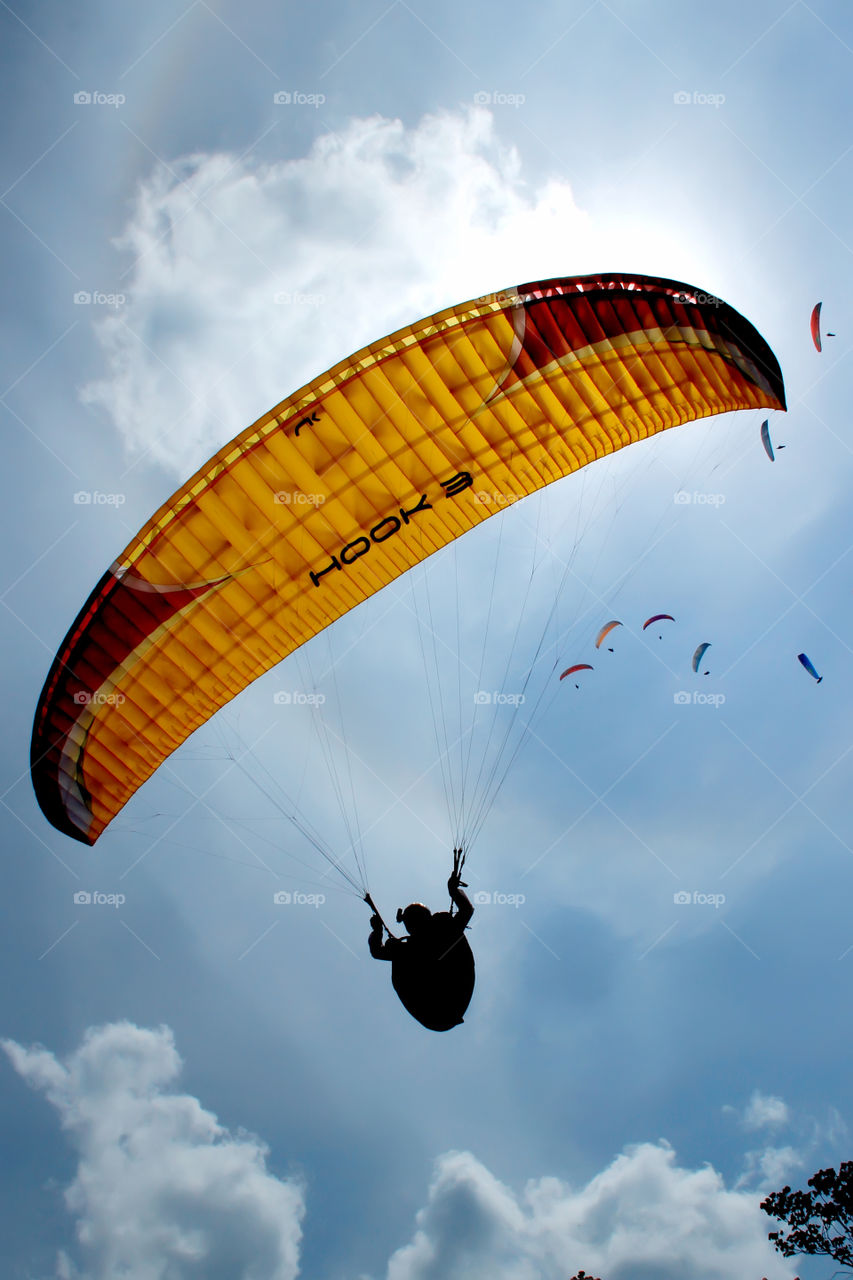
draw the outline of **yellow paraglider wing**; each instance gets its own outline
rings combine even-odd
[[[37,800],[55,827],[92,844],[143,781],[198,727],[246,686],[346,612],[505,505],[637,440],[693,419],[735,409],[784,409],[783,381],[774,354],[749,322],[719,300],[677,282],[620,274],[545,281],[513,288],[449,309],[369,346],[282,402],[224,448],[156,513],[100,580],[57,653],[37,709],[30,753]]]

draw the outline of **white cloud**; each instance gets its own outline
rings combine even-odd
[[[767,1147],[763,1149],[747,1152],[744,1158],[745,1169],[736,1184],[737,1187],[753,1186],[762,1193],[778,1189],[791,1179],[792,1172],[805,1167],[804,1156],[792,1146],[788,1145],[783,1147]]]
[[[758,1130],[764,1128],[777,1128],[789,1124],[790,1120],[789,1110],[786,1104],[781,1098],[762,1094],[759,1090],[755,1090],[752,1095],[747,1106],[744,1111],[742,1121],[745,1128],[751,1130]]]
[[[531,1180],[520,1197],[502,1184],[468,1152],[446,1154],[438,1162],[426,1207],[419,1212],[413,1240],[395,1253],[389,1263],[386,1280],[564,1280],[580,1267],[604,1280],[729,1280],[733,1276],[765,1276],[772,1280],[790,1280],[793,1265],[778,1256],[767,1241],[768,1225],[754,1194],[726,1190],[721,1177],[710,1165],[694,1171],[678,1166],[674,1151],[664,1142],[630,1147],[584,1187],[576,1190],[555,1178]]]
[[[320,137],[306,158],[261,166],[225,154],[199,155],[158,170],[141,186],[129,224],[117,244],[133,256],[124,306],[97,327],[109,366],[105,378],[84,388],[84,399],[106,408],[134,455],[146,452],[184,477],[214,450],[311,377],[394,328],[470,297],[529,279],[616,267],[613,242],[578,209],[566,182],[550,182],[531,192],[523,181],[517,153],[499,142],[489,112],[473,110],[425,117],[414,129],[381,117],[354,121],[338,134]]]
[[[56,1109],[79,1157],[76,1175],[64,1196],[74,1217],[85,1268],[81,1273],[64,1251],[57,1260],[57,1275],[63,1280],[81,1274],[96,1280],[174,1280],[203,1274],[207,1280],[292,1280],[297,1274],[304,1202],[302,1190],[295,1182],[279,1180],[266,1169],[267,1149],[254,1135],[231,1135],[194,1097],[172,1091],[182,1064],[169,1029],[145,1030],[126,1022],[89,1030],[81,1046],[63,1062],[45,1048],[25,1048],[10,1040],[2,1044],[14,1067],[31,1087],[44,1093]]]
[[[780,1146],[768,1145],[762,1148],[746,1152],[744,1158],[744,1169],[736,1184],[738,1188],[752,1187],[762,1192],[778,1189],[797,1171],[805,1166],[804,1154],[791,1145]],[[786,1103],[780,1098],[762,1093],[756,1088],[742,1112],[738,1114],[742,1127],[749,1131],[776,1131],[792,1124],[791,1113]]]

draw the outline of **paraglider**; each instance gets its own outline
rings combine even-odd
[[[810,329],[812,338],[815,346],[818,352],[822,352],[822,347],[820,325],[820,319],[822,303],[818,302],[813,309],[810,320]],[[835,333],[831,332],[826,332],[825,337],[836,337]]]
[[[664,620],[669,620],[675,622],[674,616],[663,613],[661,614],[654,615],[645,621],[642,628],[644,632],[651,624]],[[662,635],[658,637],[662,640]]]
[[[619,620],[614,620],[609,622],[602,627],[595,642],[595,647],[599,649],[603,641],[614,629],[623,625]],[[613,648],[609,648],[609,652],[613,652]]]
[[[819,675],[809,658],[804,652],[797,655],[799,661],[805,669],[815,680],[818,684],[822,681],[823,677]]]
[[[561,673],[560,678],[561,681],[567,677],[581,670],[595,670],[589,663],[580,663],[571,666]],[[576,682],[575,687],[578,688],[580,687]]]
[[[465,936],[465,930],[473,915],[474,908],[464,890],[468,885],[460,879],[466,856],[458,847],[454,852],[454,865],[447,886],[451,901],[451,911],[434,913],[422,903],[413,903],[397,912],[397,920],[407,929],[407,936],[399,938],[392,935],[374,909],[368,943],[373,958],[392,962],[392,986],[407,1011],[428,1030],[443,1032],[461,1024],[475,986],[475,964],[473,954]],[[383,942],[383,930],[389,934],[388,939]]]
[[[703,658],[706,651],[711,647],[710,642],[704,642],[697,647],[694,653],[692,661],[693,672],[698,673],[699,666]],[[703,673],[708,676],[708,670]]]
[[[771,462],[775,461],[774,451],[769,432],[769,421],[765,419],[761,427],[761,440],[768,457]],[[783,444],[776,447],[780,450],[786,448]]]
[[[193,732],[255,680],[347,612],[493,514],[476,496],[481,481],[498,477],[503,497],[521,498],[616,450],[687,421],[737,409],[785,409],[783,378],[773,351],[750,323],[715,296],[667,279],[616,273],[546,280],[510,288],[457,305],[371,344],[285,399],[225,446],[164,504],[105,571],[61,643],[38,700],[31,744],[31,775],[38,804],[52,825],[75,840],[92,845],[135,792]]]

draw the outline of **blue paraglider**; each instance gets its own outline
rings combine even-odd
[[[798,659],[809,674],[819,683],[822,681],[823,677],[819,675],[809,658],[805,653],[798,654]]]

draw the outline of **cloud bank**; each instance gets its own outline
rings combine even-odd
[[[118,1275],[133,1280],[296,1280],[305,1209],[304,1189],[297,1181],[277,1178],[267,1167],[268,1148],[252,1134],[228,1132],[196,1098],[174,1090],[181,1065],[170,1029],[148,1030],[123,1022],[88,1030],[80,1046],[63,1061],[47,1049],[2,1042],[18,1075],[52,1103],[79,1158],[75,1176],[65,1193],[66,1206],[75,1219],[78,1259],[63,1251],[56,1266],[59,1279],[114,1280]],[[678,1165],[675,1152],[664,1140],[629,1147],[585,1185],[576,1188],[554,1177],[533,1178],[519,1194],[502,1183],[470,1151],[449,1152],[438,1158],[426,1205],[417,1213],[413,1238],[390,1256],[385,1280],[565,1280],[581,1268],[606,1280],[731,1280],[731,1276],[792,1280],[794,1265],[778,1256],[767,1241],[768,1223],[755,1188],[728,1188],[715,1168],[688,1169]],[[745,1113],[780,1119],[784,1102],[755,1093]],[[382,1224],[365,1223],[365,1239]]]
[[[61,1254],[56,1271],[62,1279],[80,1275],[92,1280],[180,1280],[204,1276],[206,1280],[295,1280],[304,1209],[303,1190],[296,1182],[277,1179],[266,1167],[267,1148],[252,1134],[230,1134],[194,1097],[173,1091],[182,1064],[169,1029],[145,1030],[125,1022],[89,1030],[81,1046],[63,1062],[45,1048],[25,1048],[9,1040],[2,1044],[15,1069],[32,1088],[43,1093],[57,1111],[79,1158],[75,1178],[64,1194],[67,1206],[75,1218],[83,1270],[66,1254]]]
[[[107,366],[105,376],[83,388],[83,400],[100,406],[122,434],[132,457],[148,456],[183,477],[264,412],[310,379],[363,345],[440,308],[524,280],[614,266],[598,242],[603,237],[576,206],[568,183],[548,182],[531,192],[522,178],[518,153],[498,141],[490,113],[475,109],[426,117],[414,128],[380,117],[352,121],[342,132],[320,137],[305,158],[263,165],[224,154],[199,154],[155,170],[142,186],[117,247],[131,257],[124,283],[125,304],[97,327]]]
[[[415,1235],[391,1257],[386,1280],[564,1280],[581,1268],[606,1280],[730,1280],[734,1276],[789,1280],[795,1273],[767,1242],[767,1221],[754,1194],[726,1190],[720,1175],[709,1165],[697,1171],[681,1168],[667,1143],[633,1145],[578,1191],[551,1176],[530,1181],[518,1197],[466,1151],[444,1155],[437,1164],[426,1207],[418,1213]]]

